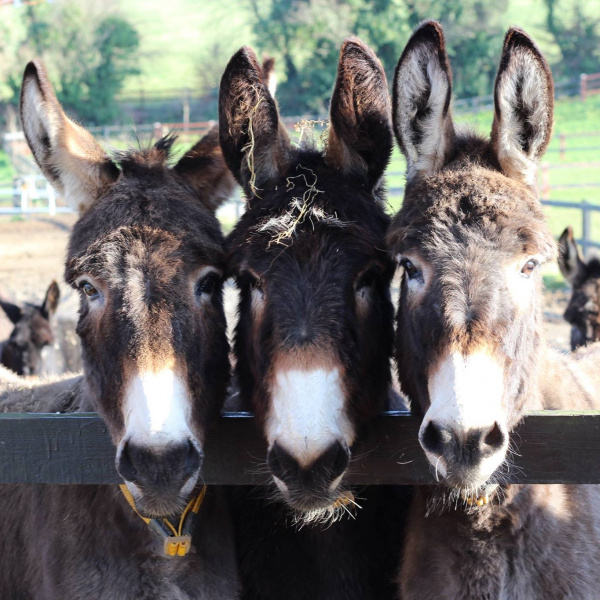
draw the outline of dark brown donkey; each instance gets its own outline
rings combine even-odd
[[[591,342],[600,341],[600,259],[594,257],[586,261],[579,252],[571,227],[567,227],[560,237],[558,247],[558,262],[561,272],[572,288],[572,292],[570,300],[564,315],[565,320],[571,324],[571,349],[574,350]]]
[[[199,495],[204,434],[223,403],[228,377],[228,349],[221,287],[225,258],[222,235],[214,211],[234,185],[220,154],[217,131],[212,131],[171,168],[166,167],[173,138],[162,139],[148,151],[126,151],[111,161],[89,133],[65,117],[41,64],[33,61],[25,70],[21,99],[21,116],[27,140],[42,171],[81,215],[72,230],[66,260],[66,280],[81,293],[78,332],[82,340],[84,379],[4,393],[3,411],[27,408],[72,412],[96,410],[102,415],[117,449],[116,465],[140,513],[159,520],[170,515],[176,523],[187,503]],[[237,598],[236,568],[228,518],[218,490],[209,488],[199,513],[190,553],[184,557],[166,557],[162,540],[135,514],[117,486],[6,486],[0,489],[0,540],[0,596],[4,598],[67,599],[133,598],[192,599]]]
[[[510,485],[512,431],[527,410],[600,407],[600,348],[595,346],[568,358],[551,351],[542,340],[542,281],[539,265],[555,257],[555,244],[547,228],[534,185],[536,166],[549,141],[553,116],[553,84],[549,67],[532,40],[519,28],[507,32],[494,92],[495,106],[491,140],[455,128],[450,114],[451,76],[441,26],[430,21],[417,29],[399,60],[394,83],[394,127],[408,166],[404,206],[392,223],[388,244],[403,268],[398,321],[396,354],[401,385],[413,402],[413,409],[424,416],[418,438],[441,486],[420,489],[412,506],[399,584],[403,599],[471,600],[492,599],[531,600],[597,600],[600,587],[600,487],[594,486],[546,485]]]
[[[350,458],[351,448],[363,424],[384,407],[390,383],[393,313],[389,289],[392,270],[384,242],[388,219],[384,211],[382,179],[393,145],[389,96],[384,72],[375,54],[359,40],[350,39],[342,47],[325,151],[318,150],[312,143],[294,147],[279,119],[277,106],[261,76],[261,68],[250,48],[242,48],[231,60],[221,81],[219,111],[221,144],[224,157],[245,192],[248,207],[228,239],[231,271],[240,289],[239,320],[235,334],[236,372],[243,402],[256,413],[268,444],[267,467],[283,503],[266,506],[258,491],[245,498],[243,518],[239,518],[239,548],[246,598],[381,598],[371,585],[385,559],[368,550],[366,508],[356,518],[363,530],[344,521],[324,531],[307,527],[296,533],[290,523],[328,523],[354,507],[343,482]],[[285,505],[294,513],[287,528]]]
[[[43,348],[54,343],[54,337],[50,320],[57,308],[60,296],[60,289],[54,280],[48,288],[42,305],[26,304],[21,307],[0,298],[0,306],[14,325],[14,329],[7,341],[0,342],[0,363],[17,374],[22,376],[39,375],[42,368],[42,352]]]

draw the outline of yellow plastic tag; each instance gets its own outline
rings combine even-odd
[[[167,556],[183,556],[187,555],[191,547],[191,535],[184,535],[182,536],[171,536],[164,539],[164,551]]]

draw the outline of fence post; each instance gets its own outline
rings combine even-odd
[[[582,102],[586,102],[587,84],[587,74],[581,74],[580,77],[580,91]]]
[[[47,182],[46,185],[46,189],[48,201],[48,208],[50,217],[56,215],[56,196],[54,188]]]
[[[22,214],[27,212],[28,204],[28,192],[27,185],[24,181],[21,186],[21,210]]]
[[[582,242],[583,254],[586,259],[589,253],[589,241],[591,241],[591,212],[589,208],[589,204],[586,200],[582,200],[581,204],[582,216]]]
[[[566,149],[566,138],[565,134],[560,134],[559,138],[560,148],[560,159],[563,160],[565,159]]]

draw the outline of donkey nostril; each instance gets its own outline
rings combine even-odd
[[[492,449],[497,450],[501,449],[505,442],[506,436],[502,429],[496,421],[493,427],[488,432],[485,436],[483,440],[483,444],[488,447]]]
[[[117,470],[123,479],[130,482],[135,483],[137,482],[138,472],[134,466],[131,459],[129,452],[129,446],[127,442],[123,448],[119,458],[117,466]]]
[[[299,469],[299,465],[295,459],[281,446],[276,441],[268,452],[267,461],[268,467],[273,475],[282,481],[288,476],[292,476],[296,475]]]
[[[426,451],[439,456],[443,455],[444,445],[449,441],[447,433],[440,428],[432,421],[430,421],[425,429],[421,438],[421,444]]]
[[[349,463],[350,453],[346,446],[341,444],[340,442],[335,442],[316,463],[322,463],[322,465],[327,471],[329,478],[333,481],[335,480],[343,474],[347,468]]]
[[[186,479],[190,477],[200,469],[203,457],[202,455],[190,441],[188,441],[188,446],[184,464],[183,475]]]

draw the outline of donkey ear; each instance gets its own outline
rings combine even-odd
[[[41,307],[41,312],[44,317],[48,318],[56,312],[58,305],[60,297],[60,290],[56,281],[52,281],[48,289],[43,303]]]
[[[203,204],[213,213],[218,209],[220,205],[230,198],[236,186],[235,179],[225,163],[219,143],[219,128],[215,126],[184,155],[175,166],[174,170],[186,183],[192,187]]]
[[[438,22],[430,21],[422,24],[413,34],[404,50],[396,67],[393,90],[393,117],[394,129],[399,146],[407,161],[407,177],[409,181],[417,176],[426,176],[438,172],[445,163],[454,138],[454,127],[450,111],[452,74],[445,47],[445,40],[442,27]]]
[[[330,127],[326,153],[326,160],[332,167],[343,172],[361,172],[367,176],[370,186],[374,187],[382,176],[389,162],[393,145],[389,92],[384,71],[378,58],[370,48],[357,38],[348,38],[342,45],[338,67],[337,79],[331,101],[330,116]]]
[[[21,308],[16,305],[6,301],[0,300],[0,306],[4,311],[8,317],[11,322],[16,325],[22,317],[22,312]]]
[[[263,79],[267,86],[272,97],[275,98],[276,91],[277,85],[277,79],[275,71],[275,58],[267,56],[263,58],[262,68]]]
[[[522,30],[512,27],[506,34],[494,91],[495,112],[492,130],[492,144],[500,164],[506,175],[532,186],[535,185],[535,179],[537,163],[545,151],[550,139],[553,125],[554,91],[552,75],[547,62],[531,38]]]
[[[558,244],[558,262],[559,268],[564,278],[572,284],[577,278],[585,272],[585,264],[579,252],[573,233],[572,227],[568,226],[560,236]]]
[[[219,96],[219,133],[221,146],[225,160],[235,177],[249,195],[259,195],[262,187],[282,174],[288,164],[289,140],[284,127],[280,125],[277,107],[263,76],[262,68],[250,47],[242,47],[231,59],[222,77]]]
[[[57,99],[44,67],[40,61],[36,60],[29,63],[25,69],[21,91],[20,108],[22,123],[26,139],[37,163],[46,177],[64,197],[71,208],[82,211],[88,208],[106,186],[115,181],[119,174],[118,168],[107,156],[91,134],[68,118]]]

